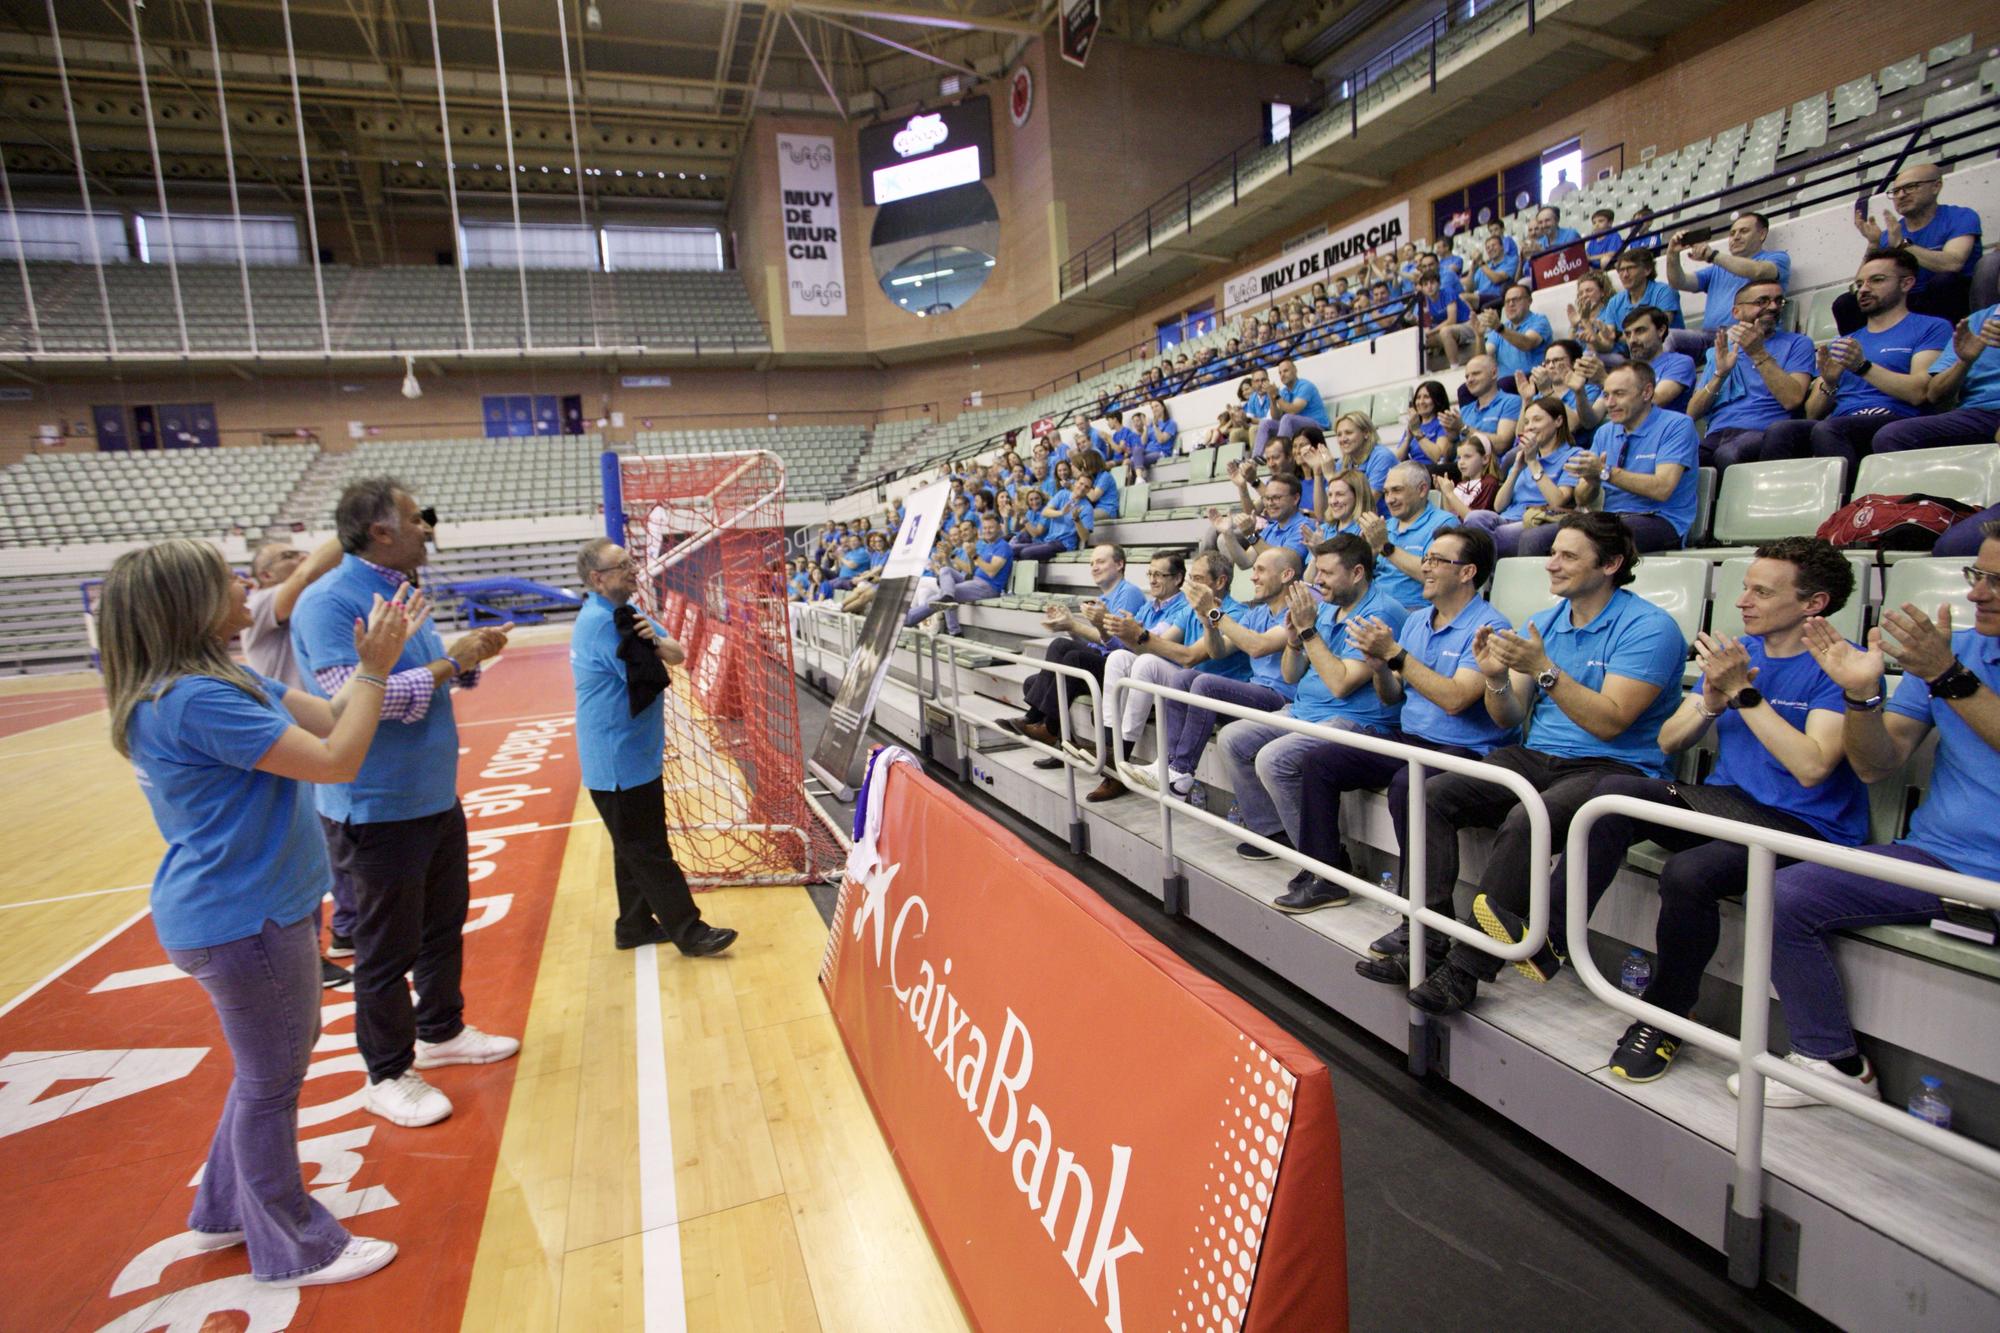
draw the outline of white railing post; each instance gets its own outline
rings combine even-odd
[[[1740,1285],[1753,1288],[1761,1279],[1764,1100],[1764,1078],[1747,1056],[1767,1050],[1769,1033],[1772,915],[1769,909],[1775,873],[1775,855],[1767,846],[1749,846],[1746,894],[1765,904],[1765,909],[1747,914],[1745,928],[1739,1032],[1737,1148],[1725,1245],[1730,1279]]]
[[[1413,757],[1408,763],[1409,776],[1406,845],[1402,850],[1404,869],[1404,894],[1412,910],[1406,918],[1407,965],[1411,990],[1422,984],[1427,974],[1427,930],[1416,910],[1427,903],[1427,815],[1424,765]],[[1419,1078],[1427,1074],[1433,1062],[1433,1029],[1427,1014],[1411,1004],[1406,1056],[1410,1072]]]

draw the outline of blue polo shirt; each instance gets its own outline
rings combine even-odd
[[[1984,348],[1982,353],[1968,368],[1960,387],[1959,407],[2000,410],[2000,353]],[[1948,342],[1943,352],[1930,366],[1930,374],[1934,376],[1957,364],[1959,359],[1953,346]],[[2000,314],[2000,303],[1972,312],[1968,318],[1968,327],[1977,330],[1983,327],[1986,321]]]
[[[1204,660],[1196,664],[1194,671],[1240,681],[1249,681],[1252,677],[1252,659],[1239,649],[1234,649],[1222,658]],[[1223,613],[1240,624],[1245,624],[1250,608],[1232,597],[1224,597],[1220,603]],[[1196,641],[1196,635],[1206,635],[1206,626],[1198,615],[1193,617],[1194,628],[1182,642],[1191,644]]]
[[[1601,691],[1607,674],[1658,685],[1659,693],[1627,729],[1612,741],[1600,740],[1578,725],[1545,693],[1538,692],[1530,717],[1528,744],[1539,752],[1567,758],[1608,758],[1624,762],[1653,777],[1668,777],[1666,760],[1657,740],[1661,726],[1679,707],[1682,695],[1679,687],[1688,646],[1670,614],[1621,587],[1595,619],[1581,629],[1572,625],[1568,598],[1529,618],[1541,636],[1548,656],[1563,673],[1591,690]]]
[[[1715,263],[1710,263],[1691,276],[1697,288],[1706,294],[1702,323],[1702,330],[1712,333],[1736,323],[1732,308],[1737,293],[1748,280]],[[1772,263],[1778,270],[1777,282],[1784,288],[1788,288],[1792,262],[1787,251],[1765,250],[1750,256],[1751,260]]]
[[[1993,793],[2000,788],[2000,752],[1983,742],[1951,705],[1932,697],[1927,681],[1907,672],[1886,710],[1935,726],[1940,737],[1928,792],[1912,817],[1909,835],[1897,841],[1932,854],[1956,872],[2000,880],[2000,842],[1993,837]],[[1961,629],[1953,633],[1953,654],[1990,689],[2000,690],[2000,638],[1984,636],[1974,629]]]
[[[1559,225],[1546,242],[1535,242],[1539,247],[1534,253],[1545,253],[1582,240],[1582,236],[1575,229]]]
[[[1969,274],[1979,261],[1983,248],[1981,237],[1983,229],[1980,216],[1975,210],[1957,205],[1939,204],[1930,223],[1919,229],[1905,231],[1906,240],[1925,249],[1940,249],[1955,238],[1968,235],[1975,237],[1972,248],[1960,272]],[[1937,277],[1930,270],[1920,267],[1914,290],[1923,290]]]
[[[1147,632],[1158,633],[1171,628],[1180,630],[1180,642],[1186,644],[1197,642],[1205,627],[1182,591],[1178,591],[1164,603],[1148,598],[1136,617]]]
[[[1608,260],[1622,248],[1622,233],[1615,228],[1601,235],[1594,235],[1585,239],[1586,256],[1594,261]],[[1597,267],[1605,267],[1602,263]]]
[[[350,784],[317,784],[315,797],[319,813],[337,822],[374,823],[418,818],[450,809],[457,801],[458,739],[449,683],[436,687],[424,719],[416,722],[387,721],[378,727],[357,778]],[[294,649],[303,677],[317,694],[315,673],[323,669],[359,665],[353,638],[353,623],[368,616],[374,595],[393,595],[388,579],[358,557],[348,553],[334,570],[310,586],[300,597],[289,625]],[[445,656],[444,645],[432,623],[427,622],[408,638],[391,674],[424,666]]]
[[[1517,478],[1506,509],[1499,511],[1502,522],[1520,522],[1524,517],[1527,509],[1534,506],[1547,507],[1547,500],[1530,474],[1524,469]],[[1577,445],[1558,445],[1553,452],[1542,456],[1542,464],[1545,474],[1550,474],[1557,485],[1575,487],[1578,479],[1568,470],[1570,464],[1583,450]]]
[[[1280,523],[1274,520],[1267,520],[1259,531],[1257,540],[1272,546],[1288,547],[1298,553],[1302,560],[1310,560],[1309,544],[1303,530],[1309,516],[1303,505],[1288,522]]]
[[[1664,380],[1683,385],[1683,392],[1672,404],[1664,405],[1667,410],[1683,413],[1696,381],[1696,369],[1691,357],[1683,353],[1663,351],[1650,362],[1657,381]]]
[[[1254,423],[1268,418],[1271,400],[1268,394],[1253,391],[1245,399],[1246,418]]]
[[[1481,625],[1500,630],[1512,628],[1507,619],[1484,598],[1475,595],[1450,622],[1434,626],[1435,610],[1427,604],[1412,611],[1397,633],[1398,643],[1416,660],[1448,680],[1473,661],[1472,640]],[[1454,715],[1406,684],[1401,726],[1406,735],[1441,745],[1466,748],[1483,755],[1494,749],[1519,743],[1519,728],[1503,728],[1494,722],[1481,699]]]
[[[1699,443],[1692,421],[1685,415],[1649,409],[1636,433],[1609,421],[1599,431],[1595,440],[1605,458],[1605,475],[1614,467],[1645,474],[1656,473],[1660,464],[1681,464],[1683,470],[1674,490],[1665,502],[1656,502],[1609,484],[1602,486],[1603,510],[1613,513],[1655,513],[1672,524],[1684,542],[1696,514]]]
[[[1541,364],[1554,337],[1553,329],[1547,317],[1531,311],[1519,322],[1506,326],[1518,334],[1540,334],[1541,342],[1532,350],[1519,348],[1496,331],[1486,334],[1486,347],[1494,357],[1500,372],[1504,376],[1530,371]]]
[[[1078,536],[1073,511],[1075,497],[1067,490],[1052,497],[1050,505],[1045,508],[1055,508],[1058,513],[1042,517],[1046,527],[1043,540],[1059,543],[1066,552],[1077,549]]]
[[[1475,401],[1460,407],[1459,412],[1466,431],[1495,432],[1502,421],[1518,421],[1523,403],[1518,395],[1502,390],[1496,392],[1491,400],[1483,406]]]
[[[1427,499],[1426,508],[1406,524],[1390,517],[1387,524],[1389,539],[1399,550],[1421,558],[1438,531],[1457,522],[1455,516]],[[1405,614],[1427,605],[1423,597],[1421,581],[1402,571],[1386,554],[1376,557],[1371,583],[1371,595],[1378,593],[1401,606]],[[1391,616],[1384,618],[1392,628],[1400,624],[1402,616]]]
[[[1473,267],[1473,288],[1476,295],[1482,298],[1502,295],[1506,288],[1518,280],[1520,265],[1518,252],[1510,251],[1503,255],[1499,262],[1490,265],[1506,276],[1497,281],[1490,277],[1486,271],[1489,261],[1482,256]]]
[[[1806,788],[1771,754],[1737,710],[1730,710],[1715,724],[1720,755],[1709,783],[1737,787],[1764,806],[1788,812],[1810,824],[1824,839],[1843,845],[1858,845],[1866,839],[1869,815],[1866,789],[1844,757],[1825,781]],[[1766,656],[1761,635],[1740,638],[1756,673],[1756,688],[1785,721],[1803,733],[1809,712],[1819,710],[1841,715],[1846,709],[1843,693],[1807,651],[1779,659]]]
[[[1452,460],[1447,456],[1452,452],[1444,440],[1444,431],[1441,422],[1435,417],[1428,421],[1420,421],[1405,435],[1408,442],[1408,457],[1429,466],[1441,465]]]
[[[1312,420],[1323,429],[1331,428],[1331,421],[1318,386],[1300,376],[1289,390],[1280,387],[1275,390],[1277,395],[1288,400],[1301,400],[1303,404],[1300,411],[1294,414]]]
[[[258,934],[266,921],[288,926],[311,914],[332,885],[325,844],[306,784],[254,769],[294,723],[281,701],[287,686],[253,671],[248,674],[266,697],[260,701],[232,683],[206,676],[180,676],[157,697],[137,704],[131,715],[128,736],[131,762],[168,850],[154,877],[150,899],[154,928],[164,949],[205,949]]]
[[[1283,679],[1282,668],[1283,648],[1267,654],[1248,657],[1251,682],[1273,690],[1289,702],[1296,696],[1297,687]],[[1255,633],[1268,633],[1287,614],[1283,608],[1273,612],[1265,603],[1248,604],[1240,614],[1231,612],[1231,617],[1241,627]]]
[[[1677,291],[1666,283],[1655,279],[1647,284],[1639,298],[1635,300],[1621,285],[1607,301],[1600,317],[1614,329],[1622,330],[1626,317],[1633,308],[1642,305],[1650,305],[1662,310],[1670,317],[1670,327],[1677,329],[1685,327]]]
[[[1145,592],[1136,584],[1129,580],[1122,580],[1109,591],[1098,595],[1110,612],[1129,615],[1140,619],[1149,600]]]
[[[1005,592],[1011,579],[1014,557],[1011,545],[1005,539],[997,539],[990,542],[982,541],[975,547],[975,555],[980,559],[1000,559],[1003,563],[997,574],[983,573],[975,561],[976,576],[1001,592]]]
[[[1906,312],[1902,319],[1888,329],[1876,334],[1864,327],[1848,335],[1861,347],[1863,357],[1889,371],[1908,374],[1914,355],[1924,351],[1944,351],[1951,344],[1953,329],[1947,321],[1933,316]],[[1833,416],[1844,416],[1867,412],[1886,412],[1899,417],[1916,416],[1921,409],[1879,389],[1861,376],[1845,372],[1837,382],[1838,394]]]
[[[1369,681],[1344,698],[1336,698],[1310,662],[1298,683],[1291,714],[1302,721],[1319,722],[1334,720],[1381,734],[1398,730],[1401,705],[1386,704]],[[1376,618],[1393,625],[1402,614],[1400,605],[1371,586],[1369,591],[1343,618],[1332,604],[1321,604],[1315,623],[1318,633],[1335,657],[1343,661],[1360,661],[1366,655],[1347,639],[1346,628],[1357,618]]]
[[[588,790],[609,792],[636,788],[661,777],[664,746],[664,692],[634,717],[629,708],[626,665],[618,656],[619,636],[614,617],[615,605],[595,591],[588,593],[573,625],[570,654],[576,711],[576,743],[583,784]],[[653,621],[655,632],[666,637],[665,628]]]
[[[1763,429],[1792,415],[1776,401],[1748,354],[1739,354],[1731,371],[1718,390],[1705,423],[1709,432],[1726,429]],[[1765,338],[1765,348],[1784,372],[1812,374],[1816,366],[1815,345],[1809,337],[1777,330]],[[1712,346],[1705,354],[1698,388],[1715,378],[1715,351]]]

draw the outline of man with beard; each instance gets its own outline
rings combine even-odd
[[[1815,364],[1815,347],[1809,338],[1777,328],[1784,301],[1782,286],[1774,280],[1746,282],[1736,293],[1735,322],[1717,333],[1686,411],[1691,418],[1706,418],[1699,463],[1723,470],[1736,462],[1754,459],[1762,449],[1765,430],[1774,422],[1787,418],[1803,406]]]

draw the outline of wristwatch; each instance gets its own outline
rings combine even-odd
[[[1218,626],[1225,613],[1219,605],[1211,608],[1205,615],[1207,623],[1211,626]]]
[[[1729,699],[1727,707],[1738,710],[1745,710],[1757,707],[1763,703],[1764,699],[1760,692],[1751,686],[1745,686]]]
[[[1536,684],[1546,693],[1552,691],[1563,677],[1560,669],[1552,664],[1545,670],[1539,673],[1535,677]]]
[[[1864,358],[1858,366],[1853,368],[1851,372],[1858,376],[1865,377],[1869,370],[1873,368],[1872,361]]]
[[[1135,641],[1135,646],[1142,646],[1146,644],[1150,638],[1150,631],[1142,627]]]
[[[1966,698],[1977,692],[1981,684],[1980,680],[1961,662],[1955,660],[1948,669],[1928,683],[1933,697],[1949,701]]]
[[[1316,624],[1312,624],[1295,631],[1302,644],[1309,641],[1318,636]]]
[[[1400,649],[1395,656],[1387,660],[1386,665],[1391,671],[1400,671],[1407,659],[1408,655],[1407,649]]]
[[[1385,556],[1393,556],[1396,552],[1397,548],[1394,542],[1385,538],[1384,545],[1381,554]]]

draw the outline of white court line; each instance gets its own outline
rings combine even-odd
[[[637,1070],[639,1177],[641,1192],[644,1322],[646,1333],[685,1333],[686,1314],[678,1224],[678,1209],[660,998],[657,945],[647,945],[635,950],[635,1034]]]
[[[46,905],[79,899],[134,891],[149,890],[152,886],[150,881],[145,883],[59,895],[44,898],[14,902],[0,902],[0,911],[39,905]]]
[[[506,718],[458,722],[459,729],[527,722],[554,721],[573,721],[573,712],[563,712],[551,715],[538,714]]]
[[[26,757],[83,748],[109,749],[108,739],[100,739],[20,751],[0,752],[0,763]],[[16,736],[25,735],[42,727],[33,727],[0,740],[0,745]],[[41,726],[61,725],[59,723],[48,723]]]
[[[131,916],[111,929],[68,961],[4,1004],[0,1004],[0,1018],[6,1015],[74,968],[148,913],[150,908],[142,908]]]

